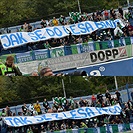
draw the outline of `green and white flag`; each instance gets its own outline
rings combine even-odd
[[[58,105],[59,103],[59,99],[60,98],[57,97],[53,98],[53,104],[55,101]]]
[[[100,133],[106,133],[106,127],[102,126],[104,127],[100,127]]]
[[[131,37],[126,37],[122,38],[122,44],[125,45],[131,45]]]
[[[115,40],[111,40],[111,43],[112,47],[120,47],[120,43],[119,39]]]
[[[97,41],[93,43],[95,44],[95,50],[100,50],[100,43],[101,42]]]
[[[114,133],[118,133],[119,132],[118,125],[113,125],[111,126],[112,128],[112,132]]]
[[[71,45],[72,54],[77,54],[81,53],[81,48],[80,50],[81,44],[75,44],[77,45],[73,44],[75,45]]]
[[[107,41],[102,41],[100,45],[102,46],[100,46],[102,50],[107,49],[109,48],[108,43]]]
[[[94,133],[94,129],[92,128],[88,128],[87,131],[87,133]]]
[[[65,56],[64,47],[65,46],[60,46],[62,47],[55,48],[51,48],[50,50],[50,54],[51,58],[60,57],[61,56]]]
[[[111,40],[111,43],[113,47],[118,47],[122,46],[131,45],[133,42],[132,38],[130,37],[126,37],[119,39],[115,40]]]
[[[66,98],[64,97],[62,97],[61,100],[62,105],[65,105],[66,103]]]
[[[81,13],[79,12],[69,12],[69,16],[75,21],[77,20],[75,19],[80,20],[81,16]]]

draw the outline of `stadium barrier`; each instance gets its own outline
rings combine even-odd
[[[116,40],[102,41],[93,41],[86,43],[79,44],[75,44],[70,46],[62,46],[54,48],[48,49],[34,50],[28,51],[30,52],[18,53],[14,53],[10,52],[15,58],[16,63],[20,63],[27,62],[35,60],[43,60],[48,58],[52,58],[64,56],[78,54],[88,52],[100,50],[103,50],[113,48],[124,46],[130,45],[133,44],[133,37],[127,37]],[[9,56],[7,55],[1,55],[0,60],[1,61],[5,60],[6,56]]]
[[[73,129],[64,130],[58,131],[53,132],[56,133],[117,133],[127,131],[133,131],[133,123],[125,124],[126,123],[122,124],[117,124],[119,125],[116,124],[112,125],[106,124],[105,126],[93,128],[87,128]],[[48,131],[47,133],[49,133]]]
[[[105,124],[104,126],[100,127],[84,128],[72,129],[68,129],[57,131],[52,131],[54,133],[117,133],[130,131],[133,132],[133,123],[125,123],[121,124]],[[6,133],[7,131],[7,127],[8,126],[4,125],[2,126],[1,127],[1,133]],[[29,131],[23,127],[22,128],[23,131],[24,129],[25,133],[29,133]],[[12,133],[15,133],[16,131],[16,129],[14,128],[10,129],[12,130]],[[47,133],[51,133],[51,131],[46,131],[44,132]],[[18,128],[17,129],[18,131]]]

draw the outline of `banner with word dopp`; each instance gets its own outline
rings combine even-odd
[[[124,47],[112,48],[113,49],[100,50],[88,52],[83,53],[79,54],[70,55],[66,56],[62,56],[55,58],[50,58],[46,59],[39,61],[41,60],[36,60],[32,61],[19,63],[17,64],[20,69],[22,73],[29,74],[33,72],[34,70],[38,70],[38,64],[41,64],[43,67],[48,66],[55,72],[56,71],[62,71],[70,69],[74,69],[80,67],[88,66],[94,64],[100,63],[113,60],[118,60],[123,58],[127,58],[128,57],[127,52],[126,46],[122,46]],[[59,50],[55,53],[59,52],[58,53],[58,54],[61,53]],[[27,57],[26,60],[28,60]],[[16,57],[18,58],[17,55]],[[55,55],[57,56],[57,54]]]
[[[94,107],[84,107],[76,109],[69,111],[57,113],[48,113],[40,115],[34,116],[19,116],[7,117],[3,117],[3,119],[7,125],[14,127],[17,127],[27,125],[42,123],[48,121],[60,120],[67,119],[83,119],[95,117],[97,116],[106,114],[107,115],[120,115],[121,111],[121,108],[119,104],[116,105],[102,108]]]
[[[19,32],[7,34],[0,35],[0,40],[4,49],[7,49],[20,46],[24,44],[30,43],[31,42],[35,42],[45,40],[47,40],[51,38],[61,38],[69,35],[71,31],[72,35],[82,35],[89,34],[98,29],[116,28],[117,22],[119,22],[124,28],[124,25],[120,19],[117,19],[113,21],[111,20],[101,21],[97,22],[89,21],[81,22],[76,24],[61,26],[47,27],[42,29],[38,29],[32,32]]]

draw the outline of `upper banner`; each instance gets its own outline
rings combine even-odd
[[[113,21],[111,20],[109,20],[97,22],[87,21],[75,24],[62,26],[47,27],[42,29],[38,29],[32,32],[19,32],[7,34],[0,35],[0,38],[3,48],[6,49],[20,46],[27,43],[31,42],[35,42],[43,40],[47,40],[51,38],[61,38],[69,35],[70,31],[73,35],[82,35],[91,33],[96,30],[98,29],[115,28],[116,28],[116,26],[117,22],[121,22],[120,23],[124,28],[124,26],[121,20],[117,19]]]
[[[119,104],[118,105],[107,107],[102,108],[92,107],[84,107],[69,111],[58,113],[48,113],[36,116],[19,116],[9,117],[5,117],[3,118],[7,125],[14,127],[17,127],[26,125],[42,123],[48,121],[60,120],[65,119],[83,119],[95,117],[101,115],[107,114],[108,115],[120,115],[121,111],[121,108]]]

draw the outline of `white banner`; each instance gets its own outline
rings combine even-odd
[[[99,63],[103,62],[116,60],[119,59],[128,57],[127,50],[126,51],[126,46],[122,46],[124,47],[111,48],[113,49],[100,50],[92,52],[90,52],[90,63],[92,64]]]
[[[32,32],[19,32],[7,34],[0,35],[0,38],[3,48],[6,49],[20,46],[27,43],[31,42],[35,42],[43,40],[47,40],[51,38],[61,38],[69,35],[69,31],[70,32],[74,35],[82,35],[91,33],[96,30],[98,29],[115,28],[116,28],[116,26],[117,22],[121,22],[120,23],[124,28],[124,26],[121,20],[117,19],[113,21],[111,20],[109,20],[97,22],[87,21],[75,24],[62,26],[47,27],[42,29],[38,29]]]
[[[7,117],[3,117],[3,119],[6,123],[8,125],[13,127],[17,127],[27,125],[42,123],[48,121],[60,120],[65,119],[83,119],[95,117],[101,115],[107,114],[108,115],[120,115],[121,109],[120,105],[118,103],[117,105],[108,107],[101,108],[93,107],[84,107],[69,111],[58,113],[48,113],[36,116],[19,116]]]

